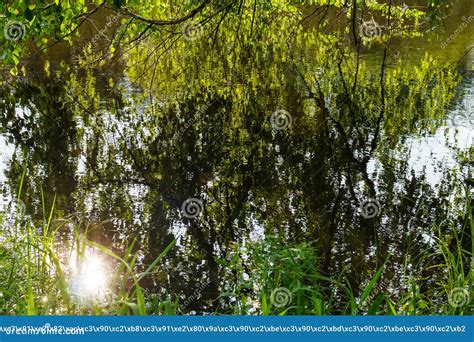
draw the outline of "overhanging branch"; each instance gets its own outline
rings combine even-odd
[[[195,16],[203,10],[210,2],[210,0],[203,0],[200,5],[191,11],[187,14],[181,17],[173,19],[165,20],[160,20],[148,18],[142,16],[130,11],[127,9],[120,9],[120,13],[124,15],[129,16],[140,21],[153,25],[162,26],[179,24],[188,20]]]

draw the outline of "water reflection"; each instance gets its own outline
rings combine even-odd
[[[170,242],[181,236],[178,247],[168,252],[162,267],[141,282],[141,286],[158,295],[170,294],[185,299],[186,309],[197,311],[229,310],[230,304],[214,302],[236,278],[217,263],[244,254],[239,250],[246,242],[274,234],[289,242],[317,240],[322,272],[332,276],[349,267],[348,282],[356,292],[391,252],[394,266],[387,272],[393,276],[379,286],[397,289],[402,285],[401,265],[418,250],[431,249],[432,223],[446,219],[450,208],[462,205],[463,167],[458,161],[470,144],[471,125],[444,122],[455,113],[467,111],[459,104],[472,98],[472,74],[466,73],[463,86],[444,58],[401,56],[401,60],[390,59],[384,91],[389,95],[381,101],[379,80],[380,70],[380,51],[367,51],[361,60],[355,60],[352,46],[330,44],[309,26],[306,38],[290,50],[279,34],[272,33],[279,22],[262,25],[260,43],[255,46],[241,42],[228,51],[219,48],[234,39],[223,35],[215,45],[202,40],[179,43],[164,56],[149,53],[157,45],[152,41],[145,42],[143,48],[126,56],[130,65],[126,70],[120,64],[60,67],[50,76],[43,75],[41,66],[31,69],[31,75],[1,90],[4,100],[1,104],[2,137],[17,148],[4,171],[10,196],[15,196],[23,169],[28,170],[21,198],[26,204],[25,212],[41,223],[44,209],[56,202],[55,218],[78,214],[73,221],[85,231],[84,222],[97,228],[89,231],[87,238],[105,244],[120,256],[131,242],[137,239],[138,267],[145,269]],[[84,259],[70,258],[71,290],[81,300],[104,300],[109,290],[111,267],[98,253],[88,249]],[[369,200],[377,200],[377,214],[361,216],[360,207]],[[183,212],[182,207],[191,199],[199,201],[199,214]],[[272,116],[275,111],[292,116],[281,125]],[[140,59],[151,55],[154,69]],[[355,68],[361,75],[353,81]]]
[[[82,304],[106,302],[107,296],[111,291],[111,279],[112,271],[110,265],[107,264],[104,258],[91,248],[87,248],[85,253],[79,257],[72,257],[66,267],[70,276],[70,290],[74,298],[76,298]]]

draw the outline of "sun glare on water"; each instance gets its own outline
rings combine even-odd
[[[107,293],[109,289],[108,267],[104,260],[99,256],[93,252],[88,251],[84,257],[79,259],[76,263],[75,260],[71,265],[72,275],[71,288],[72,294],[82,301],[105,301]]]

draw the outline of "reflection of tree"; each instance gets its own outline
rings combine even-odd
[[[62,86],[54,82],[39,85],[27,83],[16,83],[13,89],[4,89],[4,98],[10,100],[2,103],[2,130],[9,140],[14,142],[19,153],[15,154],[9,176],[16,190],[21,177],[22,169],[27,168],[35,177],[28,177],[22,195],[27,200],[34,200],[38,206],[36,212],[41,213],[41,198],[43,192],[47,200],[45,204],[46,208],[50,208],[55,194],[59,195],[59,200],[63,209],[67,211],[73,211],[75,207],[72,195],[76,189],[75,174],[77,166],[78,149],[77,142],[78,137],[74,119],[74,115],[70,108],[64,105],[63,99]]]
[[[265,16],[244,15],[224,17],[217,39],[211,42],[204,39],[191,42],[179,40],[158,53],[154,44],[163,38],[151,37],[139,47],[128,52],[123,79],[112,77],[110,81],[99,72],[107,68],[81,70],[80,76],[66,74],[69,78],[61,85],[51,79],[20,89],[3,104],[2,127],[28,158],[29,194],[36,203],[41,194],[33,186],[43,183],[50,203],[55,192],[60,195],[59,208],[65,211],[85,210],[87,218],[95,223],[114,218],[95,231],[94,236],[118,249],[137,236],[145,257],[140,261],[145,265],[176,236],[176,227],[187,227],[181,248],[168,255],[168,276],[158,275],[146,286],[160,288],[172,286],[175,293],[192,293],[199,281],[206,284],[203,302],[190,304],[194,309],[217,308],[218,303],[209,301],[218,297],[222,281],[219,260],[227,258],[238,244],[244,244],[254,234],[276,234],[289,241],[314,240],[321,253],[321,272],[336,275],[349,261],[354,270],[350,275],[351,285],[356,291],[367,274],[382,263],[390,248],[402,253],[417,234],[415,227],[428,227],[431,221],[444,215],[446,206],[438,197],[451,186],[449,178],[436,190],[422,176],[410,175],[407,161],[397,160],[395,152],[405,137],[414,133],[413,123],[433,119],[435,125],[442,119],[457,81],[452,71],[429,55],[418,65],[393,60],[389,53],[390,37],[383,37],[384,53],[374,64],[361,58],[360,49],[343,44],[346,38],[338,32],[326,32],[295,26],[295,17],[281,18],[273,14]],[[189,197],[197,197],[205,203],[200,218],[187,219],[180,212],[181,204]],[[284,130],[274,130],[269,123],[270,114],[283,108],[292,114],[292,125]],[[359,210],[362,200],[373,198],[381,203],[381,214],[369,220],[361,216]],[[12,163],[11,179],[17,179],[22,160]],[[14,106],[29,108],[32,115],[19,118]],[[252,40],[242,38],[237,32],[252,32]],[[377,161],[376,173],[369,173],[368,164]],[[367,260],[367,255],[375,248],[374,258]],[[85,171],[76,172],[80,160]]]

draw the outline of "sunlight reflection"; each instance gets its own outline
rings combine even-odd
[[[72,272],[71,291],[75,297],[81,301],[105,301],[109,288],[108,267],[104,260],[98,255],[92,251],[88,250],[83,257],[77,258],[71,258],[71,262],[70,267]]]

